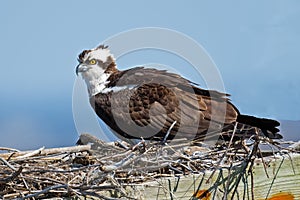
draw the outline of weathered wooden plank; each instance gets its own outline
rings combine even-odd
[[[300,199],[300,154],[296,155],[292,155],[291,157],[287,156],[281,157],[277,157],[277,159],[269,164],[267,168],[267,173],[269,174],[269,178],[267,178],[265,173],[263,169],[262,163],[256,165],[254,169],[255,177],[255,186],[254,190],[256,199],[265,199],[265,198],[269,192],[268,198],[276,194],[281,193],[288,193],[294,196],[294,199]]]
[[[216,172],[208,182],[211,172],[207,172],[202,174],[198,174],[183,176],[158,178],[157,180],[138,185],[132,185],[127,187],[127,191],[133,196],[139,199],[199,199],[195,197],[198,189],[198,196],[204,191],[209,190],[205,199],[223,199],[224,193],[228,184],[234,187],[234,183],[227,183],[226,178],[228,174],[226,170]],[[265,162],[269,162],[265,169],[260,159],[256,160],[253,170],[254,193],[254,199],[266,199],[270,200],[281,199],[285,200],[300,199],[300,154],[294,154],[289,156],[278,156],[275,158],[264,158]],[[233,189],[229,192],[228,199],[251,199],[251,178],[245,174],[245,176],[241,176],[241,180],[238,186],[237,191],[232,198]],[[217,190],[212,190],[213,186],[217,183],[219,184]],[[235,174],[235,181],[239,174]],[[267,178],[266,171],[269,176]],[[197,187],[201,185],[200,189]]]

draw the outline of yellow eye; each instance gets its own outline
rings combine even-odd
[[[97,63],[95,59],[93,59],[89,61],[89,64],[94,65]]]

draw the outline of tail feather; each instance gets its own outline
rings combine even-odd
[[[237,119],[237,122],[245,124],[256,127],[261,129],[264,134],[268,137],[274,139],[281,139],[282,137],[279,133],[279,129],[276,127],[280,126],[280,123],[278,121],[270,119],[262,118],[258,118],[253,116],[243,115],[239,115]]]

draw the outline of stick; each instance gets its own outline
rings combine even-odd
[[[88,145],[83,145],[67,147],[57,148],[43,149],[39,149],[40,151],[38,155],[39,155],[40,156],[55,154],[64,152],[65,153],[78,152],[87,151],[91,150],[91,145],[87,144]],[[39,150],[35,150],[33,151],[27,151],[19,152],[15,152],[11,159],[14,160],[23,159],[22,156],[26,155],[26,154],[30,156],[30,154],[35,155],[37,155],[38,154],[34,154]],[[0,154],[0,157],[6,159],[10,157],[11,155],[11,153],[2,153],[4,154]]]
[[[4,179],[0,179],[0,183],[3,184],[1,183],[6,183],[11,181],[15,179],[22,171],[23,170],[22,166],[10,176]]]
[[[10,168],[15,171],[16,171],[18,170],[7,161],[1,157],[0,156],[0,161],[1,161]]]
[[[41,148],[28,153],[21,156],[16,157],[15,159],[21,159],[31,157],[41,153],[43,149],[44,151],[45,147],[41,147]]]
[[[49,187],[45,189],[40,191],[33,194],[30,194],[20,199],[27,199],[39,196],[39,195],[44,194],[50,191],[51,190],[63,188],[66,189],[69,187],[67,184],[63,184],[65,185],[54,185]]]

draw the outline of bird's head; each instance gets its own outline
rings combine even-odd
[[[79,54],[78,59],[79,64],[76,68],[76,72],[77,76],[80,72],[83,76],[90,74],[102,72],[103,73],[110,72],[110,70],[114,70],[114,68],[116,68],[114,56],[111,54],[109,48],[108,50],[108,46],[101,45],[91,50],[85,50]]]
[[[76,75],[81,74],[87,85],[90,96],[92,96],[102,91],[106,86],[109,76],[113,73],[117,71],[115,60],[114,56],[109,52],[108,46],[101,45],[91,50],[85,50],[79,54],[78,59],[79,64],[76,68]]]

